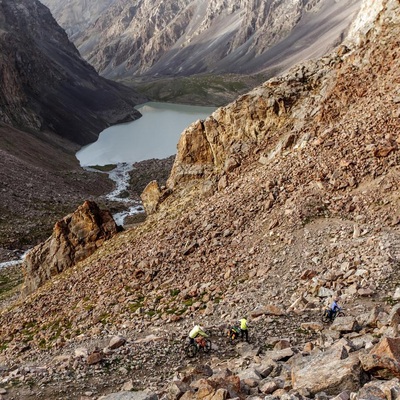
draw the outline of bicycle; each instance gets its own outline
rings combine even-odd
[[[325,309],[323,314],[322,315],[321,320],[322,318],[322,322],[327,323],[332,322],[334,321],[336,317],[344,317],[345,315],[345,314],[342,309],[337,310],[332,313],[332,315],[330,315],[330,309]]]
[[[239,335],[241,332],[240,328],[236,326],[232,326],[228,331],[228,339],[231,344],[234,344],[235,340],[239,337]]]
[[[201,337],[197,337],[199,338],[195,338],[195,343],[189,343],[185,348],[186,355],[190,358],[192,358],[196,356],[196,355],[199,351],[203,351],[205,353],[209,353],[211,349],[212,345],[211,340],[207,338]]]

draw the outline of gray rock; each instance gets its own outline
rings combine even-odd
[[[158,400],[158,396],[157,394],[145,391],[137,391],[133,392],[123,391],[121,392],[113,393],[105,396],[100,399],[103,400]]]

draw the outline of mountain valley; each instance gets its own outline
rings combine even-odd
[[[364,1],[345,41],[320,58],[305,60],[219,108],[204,121],[196,121],[182,133],[171,170],[170,163],[145,162],[143,172],[159,169],[153,176],[136,171],[135,191],[140,191],[147,217],[103,242],[91,244],[91,254],[62,272],[44,262],[43,243],[32,250],[32,257],[42,262],[40,271],[23,264],[25,286],[47,276],[38,289],[27,295],[1,299],[0,332],[0,396],[6,400],[48,399],[111,400],[153,399],[181,400],[223,400],[231,398],[259,400],[304,400],[315,399],[356,400],[397,399],[400,395],[400,341],[390,312],[400,299],[400,45],[400,1],[394,0]],[[41,133],[23,134],[14,127],[6,126],[0,140],[2,153],[9,144],[10,131],[23,148],[8,150],[3,167],[15,162],[7,188],[13,187],[14,178],[23,176],[6,203],[12,208],[12,199],[36,193],[35,182],[21,173],[24,162],[40,167],[35,176],[46,170],[56,172],[52,159],[37,159],[28,149],[43,143]],[[56,234],[66,220],[73,221],[77,213],[58,220],[47,244],[58,255],[52,258],[61,266],[82,241],[74,242],[89,224],[85,216],[69,226],[68,243]],[[211,335],[212,352],[188,358],[184,352],[185,340],[193,324],[202,324]],[[65,190],[74,185],[74,202],[87,191],[96,196],[110,184],[77,169]],[[60,170],[70,172],[77,143],[60,144],[65,138],[48,133],[57,158],[68,165]],[[226,330],[244,315],[249,319],[250,343],[227,343]],[[320,317],[328,301],[338,295],[346,316],[324,325]],[[47,203],[52,207],[57,200],[54,193]],[[144,185],[157,174],[160,181]],[[345,1],[335,1],[335,6],[350,4]]]
[[[42,0],[50,8],[55,18],[68,33],[82,55],[103,76],[129,84],[155,100],[184,102],[189,100],[208,105],[224,105],[271,77],[305,59],[321,56],[341,42],[346,35],[349,27],[360,7],[360,0],[343,0],[339,1],[323,0],[270,0],[259,3],[252,0],[209,0],[200,2],[195,0],[181,0],[170,3],[160,0],[147,0],[134,2],[130,0],[106,1],[76,1]],[[165,80],[174,82],[166,89],[173,90],[163,95]],[[149,81],[155,90],[148,91]],[[218,76],[218,84],[212,83]],[[177,83],[179,88],[173,86]]]

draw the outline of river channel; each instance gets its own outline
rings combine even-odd
[[[123,203],[125,210],[112,216],[118,225],[124,225],[124,221],[127,216],[143,212],[143,206],[138,202],[121,196],[129,186],[129,173],[133,168],[132,163],[155,158],[162,159],[175,154],[180,135],[187,126],[199,119],[205,119],[215,111],[215,107],[206,107],[151,102],[135,107],[143,116],[137,120],[113,126],[101,132],[97,141],[81,149],[76,155],[82,167],[101,166],[112,164],[117,165],[108,175],[115,183],[115,190],[107,195],[108,199]]]
[[[81,149],[76,155],[82,167],[95,171],[91,166],[102,166],[115,163],[115,168],[109,173],[109,177],[115,182],[115,189],[105,197],[110,200],[119,202],[123,204],[124,211],[114,214],[113,217],[117,224],[123,226],[127,216],[143,212],[143,208],[140,202],[121,196],[129,186],[129,173],[133,168],[133,163],[154,158],[162,159],[175,154],[180,135],[187,126],[199,119],[205,119],[215,111],[216,107],[206,107],[151,102],[135,107],[142,115],[140,119],[127,123],[115,125],[101,132],[97,141]],[[0,263],[0,268],[19,264],[22,260]]]

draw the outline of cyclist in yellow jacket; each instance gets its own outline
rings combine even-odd
[[[244,337],[246,337],[246,342],[249,342],[248,335],[248,327],[247,318],[245,317],[241,319],[240,318],[239,324],[240,322],[241,338],[243,342]]]
[[[199,325],[195,325],[192,329],[189,334],[190,343],[193,344],[195,343],[195,338],[200,335],[200,336],[205,337],[209,337],[204,331],[203,327]]]

